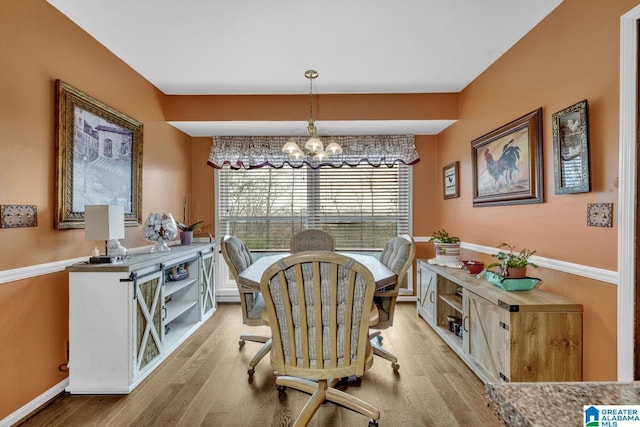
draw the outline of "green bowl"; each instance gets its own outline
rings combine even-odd
[[[530,278],[528,277],[516,279],[505,279],[500,276],[494,272],[486,270],[485,269],[484,274],[485,279],[495,286],[497,286],[506,291],[526,291],[534,289],[542,281],[537,278]]]

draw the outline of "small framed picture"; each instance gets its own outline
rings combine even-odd
[[[456,198],[460,196],[459,191],[459,162],[457,161],[448,165],[443,168],[443,195],[444,199]]]
[[[590,191],[589,154],[587,100],[583,100],[552,115],[552,125],[554,160],[555,194],[581,193]]]

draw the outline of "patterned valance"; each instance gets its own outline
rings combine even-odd
[[[226,165],[232,169],[268,167],[282,168],[286,163],[293,167],[300,167],[305,164],[313,168],[324,166],[340,167],[344,165],[355,166],[361,163],[367,163],[373,166],[387,165],[392,166],[397,163],[403,163],[409,165],[419,162],[419,158],[415,145],[415,137],[411,135],[384,135],[380,136],[336,136],[332,138],[343,147],[343,154],[332,156],[320,162],[307,159],[294,160],[280,150],[290,137],[282,136],[238,136],[214,137],[208,160],[209,164],[215,168],[221,168]]]

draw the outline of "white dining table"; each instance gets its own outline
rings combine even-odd
[[[337,252],[352,258],[364,265],[372,274],[376,285],[376,289],[384,288],[395,283],[397,277],[395,273],[387,267],[376,257],[369,255],[345,252]],[[239,284],[258,290],[260,289],[260,281],[265,270],[274,263],[291,254],[289,253],[281,253],[279,254],[265,256],[258,259],[239,274]]]

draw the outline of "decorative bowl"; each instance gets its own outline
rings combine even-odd
[[[485,279],[494,285],[506,291],[526,291],[534,289],[541,281],[540,279],[536,278],[529,278],[529,277],[514,279],[503,278],[494,272],[486,270],[485,269],[484,274]]]
[[[471,275],[472,274],[477,274],[481,272],[484,268],[484,263],[479,261],[467,260],[463,260],[462,263]]]

